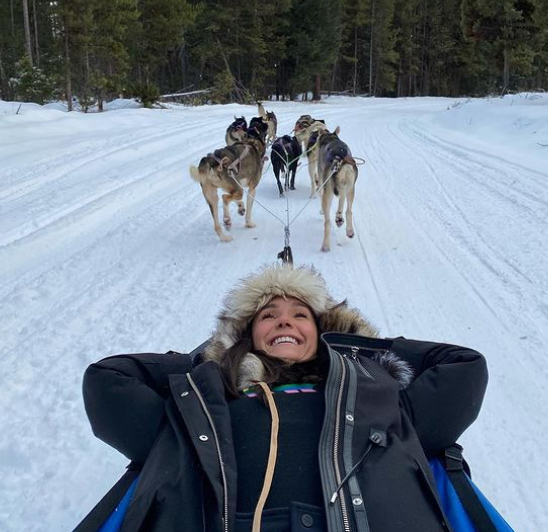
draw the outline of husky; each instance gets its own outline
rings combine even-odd
[[[237,118],[235,115],[234,122],[229,125],[226,131],[225,137],[225,141],[227,146],[231,145],[237,142],[242,142],[246,139],[247,135],[247,122],[244,116]]]
[[[259,118],[251,121],[245,140],[214,151],[201,159],[198,167],[190,166],[190,176],[201,185],[203,194],[211,212],[215,232],[223,242],[231,241],[232,237],[224,233],[219,223],[218,216],[218,194],[217,189],[221,189],[226,193],[222,195],[223,209],[223,223],[226,229],[230,230],[232,224],[229,207],[230,201],[235,201],[238,206],[238,214],[245,215],[245,226],[249,228],[256,227],[251,217],[255,191],[261,179],[266,148],[265,139],[268,125]],[[244,187],[248,189],[246,208],[244,207],[243,196]]]
[[[302,143],[303,139],[300,137],[300,133],[306,130],[315,120],[309,115],[302,115],[296,122],[294,128],[295,134]]]
[[[338,136],[341,128],[337,127],[334,133],[325,130],[319,132],[317,143],[317,169],[319,182],[323,183],[322,202],[322,209],[324,216],[324,237],[321,250],[325,252],[330,251],[330,209],[333,195],[338,196],[339,200],[335,220],[337,227],[342,226],[344,222],[343,210],[346,199],[346,235],[351,239],[354,235],[352,208],[355,192],[355,185],[358,175],[357,165],[347,144],[340,140]]]
[[[268,144],[272,144],[276,138],[277,130],[277,120],[276,115],[272,112],[267,112],[264,108],[261,102],[258,102],[258,111],[259,115],[268,125],[267,140]]]
[[[317,155],[316,144],[318,136],[321,131],[328,131],[324,120],[315,119],[308,115],[302,115],[297,121],[294,127],[295,135],[302,145],[308,161],[308,170],[310,178],[311,187],[310,198],[314,196],[319,185],[317,171]]]
[[[300,144],[297,138],[285,135],[276,139],[272,145],[271,156],[272,167],[277,181],[280,197],[284,197],[284,190],[295,190],[295,176],[298,164],[298,160],[302,152]],[[280,180],[280,173],[285,173],[285,182],[283,188]]]

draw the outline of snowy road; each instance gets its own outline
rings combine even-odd
[[[81,376],[89,362],[119,352],[189,350],[208,337],[221,296],[242,275],[274,260],[284,244],[282,223],[256,203],[254,209],[255,229],[244,229],[243,219],[234,214],[231,244],[218,242],[200,188],[188,175],[188,166],[223,143],[225,129],[235,115],[254,116],[255,108],[234,105],[149,111],[129,108],[88,116],[27,105],[16,115],[17,104],[0,103],[0,336],[3,347],[0,363],[0,531],[46,532],[71,529],[123,471],[126,460],[91,435],[81,401]],[[548,97],[519,97],[502,100],[458,100],[434,98],[392,100],[330,99],[321,104],[275,103],[265,106],[277,113],[280,133],[289,133],[301,113],[325,119],[330,130],[341,125],[341,137],[365,163],[360,169],[354,210],[356,238],[348,240],[343,229],[333,229],[331,253],[320,253],[323,229],[318,198],[310,202],[291,227],[291,242],[296,262],[314,263],[326,277],[334,294],[360,308],[385,335],[445,341],[471,346],[487,355],[492,379],[480,418],[462,439],[476,481],[518,532],[543,532],[548,522],[547,468],[541,452],[548,429],[548,363],[548,277],[546,239],[548,224],[548,147]],[[283,220],[287,203],[279,198],[270,168],[258,188],[257,200]],[[297,173],[297,190],[289,196],[291,218],[309,201],[309,178],[304,162]]]

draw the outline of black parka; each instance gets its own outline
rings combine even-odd
[[[329,357],[329,370],[325,390],[325,414],[318,452],[328,527],[329,532],[440,532],[450,530],[441,510],[426,455],[434,455],[453,443],[478,415],[487,383],[487,371],[484,358],[477,352],[463,347],[398,338],[389,340],[338,333],[323,333],[319,356]],[[136,490],[123,523],[121,532],[231,532],[235,521],[237,476],[228,404],[218,364],[210,360],[193,367],[190,356],[177,354],[140,354],[109,357],[89,367],[84,378],[85,405],[94,433],[142,468]],[[414,380],[404,389],[381,362],[388,352],[410,365],[414,373]]]

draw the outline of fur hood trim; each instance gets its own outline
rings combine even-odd
[[[240,340],[257,312],[276,297],[295,297],[309,306],[316,318],[321,332],[332,331],[377,337],[379,332],[358,310],[347,305],[346,300],[338,304],[329,293],[324,279],[319,272],[312,267],[302,266],[298,267],[277,264],[266,268],[241,280],[224,298],[211,341],[205,352],[205,359],[219,362],[227,350]],[[262,364],[256,356],[249,352],[241,368],[241,388],[262,378]]]
[[[395,380],[399,382],[400,389],[406,389],[409,385],[413,381],[414,375],[413,371],[410,365],[392,352],[387,351],[376,354],[372,359],[375,362],[382,366]]]

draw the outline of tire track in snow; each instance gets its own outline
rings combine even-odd
[[[504,179],[508,176],[508,169],[498,167],[498,159],[484,154],[484,162],[474,162],[472,166],[465,157],[446,157],[447,142],[434,142],[433,137],[418,130],[418,139],[416,146],[425,146],[421,140],[427,139],[429,148],[428,156],[423,158],[425,164],[443,196],[452,209],[458,213],[457,221],[461,220],[465,222],[464,233],[477,239],[480,243],[474,243],[471,239],[459,238],[483,263],[497,275],[503,275],[511,280],[516,287],[520,284],[518,279],[514,279],[515,275],[531,284],[535,282],[528,273],[508,259],[508,255],[480,232],[474,229],[476,225],[465,213],[463,209],[451,197],[441,179],[437,175],[436,166],[431,163],[431,159],[436,159],[439,165],[444,164],[454,175],[467,180],[470,186],[476,186],[483,187],[503,200],[509,202],[519,210],[524,209],[526,214],[534,218],[539,225],[539,235],[548,221],[548,203],[539,195],[533,197],[528,193],[503,186],[490,175],[495,172]],[[516,201],[512,196],[514,192],[520,193],[522,198],[528,201],[533,199],[535,203],[540,205],[540,209],[533,209]],[[482,176],[489,176],[491,184],[485,183],[471,176],[477,175],[477,169],[482,169]],[[485,258],[477,250],[489,249],[492,258]],[[528,174],[534,175],[537,173],[520,168],[524,178]],[[511,275],[501,273],[509,268]],[[458,237],[453,229],[448,232]],[[417,130],[412,128],[413,138]],[[497,167],[489,166],[493,161]],[[508,165],[512,172],[516,169]],[[498,262],[499,268],[494,267]],[[507,190],[511,194],[504,194]],[[459,154],[463,155],[460,149]]]
[[[28,174],[18,174],[19,179],[16,184],[5,186],[0,189],[0,201],[9,199],[11,203],[16,199],[54,182],[56,187],[63,186],[58,181],[68,177],[75,172],[87,168],[89,164],[103,159],[107,159],[119,153],[137,149],[144,146],[148,147],[152,143],[161,145],[163,141],[172,139],[174,135],[184,137],[196,127],[192,124],[187,126],[180,123],[166,128],[165,123],[158,123],[158,127],[162,127],[162,132],[150,134],[138,132],[124,133],[114,138],[110,137],[99,142],[95,138],[91,141],[82,142],[78,147],[73,146],[68,150],[42,161],[35,162]],[[204,123],[204,127],[214,125],[215,121],[211,120]],[[40,167],[40,174],[36,175],[36,166]],[[9,179],[9,172],[4,176]],[[203,133],[202,138],[207,136]],[[20,172],[20,167],[16,170]]]
[[[41,216],[37,215],[22,225],[15,220],[13,229],[4,227],[0,241],[0,247],[14,243],[68,216],[74,215],[81,209],[91,205],[109,194],[114,194],[119,190],[127,187],[131,187],[141,179],[149,178],[150,174],[142,174],[141,168],[137,168],[137,175],[127,169],[128,161],[124,160],[118,162],[109,158],[116,155],[130,153],[136,144],[150,148],[154,145],[158,145],[158,153],[167,153],[167,159],[163,162],[163,166],[167,166],[178,160],[183,160],[177,149],[178,136],[169,135],[172,144],[165,147],[165,135],[159,135],[152,144],[149,138],[135,143],[131,143],[128,149],[121,147],[114,150],[109,154],[97,153],[94,149],[95,157],[89,158],[85,164],[81,164],[76,167],[69,167],[58,176],[62,182],[65,178],[69,183],[63,187],[55,177],[52,181],[56,181],[55,187],[59,186],[63,193],[68,189],[82,190],[75,172],[81,169],[86,175],[96,165],[109,168],[108,172],[103,172],[103,181],[89,187],[93,189],[88,196],[80,196],[74,201],[68,201],[64,194],[56,202],[63,201],[62,205],[54,211],[49,210]],[[48,205],[41,192],[36,202],[41,206]],[[141,159],[137,157],[134,161],[130,161],[131,165],[137,165]],[[110,179],[110,175],[124,176],[120,178]],[[53,192],[56,196],[60,194],[57,189]],[[25,202],[28,209],[28,197]],[[185,166],[181,164],[181,172]],[[85,180],[85,174],[80,177]],[[193,156],[195,152],[191,152]]]

